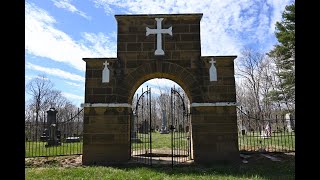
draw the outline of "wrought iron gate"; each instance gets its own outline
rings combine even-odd
[[[131,159],[138,162],[146,164],[152,165],[152,145],[151,138],[152,140],[151,115],[151,88],[147,88],[146,92],[145,90],[144,92],[142,88],[142,94],[139,96],[137,93],[137,100],[136,104],[131,121]]]
[[[169,132],[172,139],[168,139],[168,142],[171,142],[171,149],[165,150],[165,153],[152,153],[152,132],[153,134],[151,99],[151,88],[147,88],[146,92],[142,90],[142,94],[137,96],[135,107],[133,110],[133,115],[131,121],[131,160],[141,163],[149,165],[156,164],[167,164],[172,166],[176,165],[181,164],[191,159],[191,138],[190,114],[186,105],[184,97],[174,88],[171,88],[169,120]],[[164,160],[160,161],[166,161],[166,163],[159,163],[161,156]],[[153,132],[156,133],[161,133],[159,132]]]
[[[172,166],[180,164],[187,161],[191,159],[191,145],[190,116],[190,112],[189,114],[188,109],[185,105],[185,99],[175,88],[171,88],[171,122],[170,126],[171,136],[171,143],[172,163],[171,161]]]

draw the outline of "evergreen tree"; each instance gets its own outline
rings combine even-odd
[[[276,102],[280,102],[284,104],[286,108],[289,112],[294,112],[295,98],[295,4],[293,4],[286,6],[285,10],[282,14],[282,18],[281,22],[276,22],[276,30],[275,35],[278,40],[279,44],[275,45],[274,49],[267,54],[276,61],[275,62],[277,69],[276,74],[278,78],[277,90],[271,91],[270,96],[271,99]]]

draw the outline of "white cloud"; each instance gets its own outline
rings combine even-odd
[[[82,33],[82,35],[84,39],[92,44],[92,48],[94,49],[97,54],[110,54],[110,55],[116,52],[116,45],[112,46],[110,46],[110,42],[112,42],[113,34],[111,34],[111,37],[106,35],[102,33],[101,32],[96,34],[92,33],[90,33],[84,32],[86,33]],[[115,57],[114,55],[113,57]]]
[[[65,9],[70,12],[75,13],[89,20],[92,18],[88,16],[87,17],[86,13],[83,12],[79,10],[73,5],[71,3],[72,0],[51,0],[53,1],[55,6],[59,8]]]
[[[81,84],[67,81],[64,82],[72,86],[79,87],[84,86]]]
[[[266,43],[270,44],[270,37],[274,37],[274,23],[280,20],[282,11],[284,10],[284,6],[293,1],[291,0],[286,0],[282,1],[274,0],[257,1],[247,0],[204,0],[200,1],[196,0],[177,1],[165,0],[156,0],[152,1],[146,0],[93,0],[96,6],[104,8],[105,11],[108,15],[114,13],[113,8],[114,7],[120,8],[124,13],[133,14],[156,14],[179,13],[203,13],[203,17],[201,21],[201,35],[202,55],[240,55],[241,49],[249,45],[262,46]]]
[[[34,77],[27,75],[25,77],[25,83],[26,83]]]
[[[27,63],[25,67],[29,69],[30,69],[43,72],[47,74],[48,74],[60,77],[61,78],[76,81],[84,82],[85,80],[85,78],[81,76],[64,71],[59,69],[53,68],[49,68],[36,65],[31,63]]]
[[[66,92],[62,92],[62,95],[69,99],[70,97],[70,99],[83,101],[84,100],[84,96],[81,96]]]
[[[79,70],[84,71],[85,69],[85,63],[81,58],[90,57],[116,57],[116,43],[111,41],[100,43],[102,42],[91,42],[87,40],[83,40],[80,42],[75,41],[67,34],[59,30],[54,27],[56,20],[45,11],[35,6],[34,4],[26,3],[25,6],[25,46],[26,52],[37,56],[49,58],[56,61],[66,63]],[[101,36],[102,32],[95,36]],[[105,42],[110,39],[104,38]],[[96,35],[91,33],[91,37]]]

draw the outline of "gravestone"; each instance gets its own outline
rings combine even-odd
[[[270,138],[271,136],[271,131],[272,133],[271,127],[269,122],[266,122],[266,123],[262,132],[261,137],[262,138]]]
[[[80,142],[80,137],[76,136],[69,136],[71,137],[67,137],[65,142],[67,143]]]
[[[49,138],[49,130],[46,128],[45,128],[42,135],[40,137],[40,141],[45,142],[47,142]]]
[[[168,134],[169,132],[167,129],[167,122],[166,113],[163,109],[162,114],[162,125],[160,130],[160,134]]]
[[[290,113],[288,113],[285,115],[286,125],[287,123],[287,128],[288,132],[292,132],[293,131],[292,128],[291,123],[292,125],[291,120]]]
[[[46,145],[45,146],[45,147],[56,146],[61,145],[59,134],[57,126],[56,116],[57,112],[55,109],[56,108],[50,108],[47,112],[48,131],[49,137]]]
[[[137,129],[136,125],[137,117],[134,113],[131,120],[131,142],[137,143],[141,143],[142,142],[137,136]]]
[[[189,126],[186,126],[186,131],[188,134],[189,130]]]
[[[138,133],[147,134],[149,133],[150,126],[149,128],[149,122],[146,120],[145,120],[140,124],[139,129],[138,131],[140,132]]]

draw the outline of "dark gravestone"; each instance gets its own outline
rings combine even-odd
[[[137,121],[136,123],[137,119],[137,116],[133,114],[131,121],[131,142],[135,143],[139,143],[143,142],[137,137],[137,129],[136,125]]]
[[[49,139],[49,130],[46,128],[45,128],[43,133],[40,137],[40,141],[45,142],[47,142]]]
[[[56,108],[50,108],[47,112],[48,131],[49,136],[46,147],[55,146],[61,145],[60,138],[60,133],[57,128],[56,116],[57,112],[55,109]]]
[[[246,133],[245,129],[242,129],[241,132],[242,135],[245,135]]]
[[[186,132],[189,132],[189,126],[186,126]]]
[[[144,120],[140,125],[138,129],[139,133],[148,134],[149,130],[149,122],[146,120]]]

